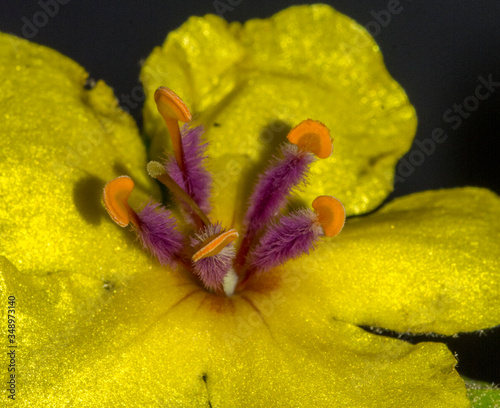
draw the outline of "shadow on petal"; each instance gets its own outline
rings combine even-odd
[[[291,129],[291,125],[279,119],[275,119],[270,121],[268,125],[263,127],[259,135],[260,149],[259,156],[259,160],[250,166],[248,173],[243,177],[239,186],[245,198],[245,203],[247,203],[249,196],[253,190],[259,175],[263,173],[269,164],[273,157],[279,154],[279,146],[284,143],[288,143],[286,137]]]
[[[107,215],[101,202],[102,191],[106,182],[92,175],[87,175],[76,182],[73,189],[73,199],[75,207],[84,220],[88,223],[94,225],[100,225],[101,221],[101,217]]]

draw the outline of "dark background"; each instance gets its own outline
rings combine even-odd
[[[397,183],[392,197],[423,190],[471,185],[488,187],[500,194],[499,167],[497,162],[500,121],[500,85],[487,98],[475,105],[472,97],[481,77],[500,83],[500,2],[496,0],[420,0],[399,0],[398,13],[388,16],[387,12],[398,0],[333,0],[325,2],[367,27],[381,47],[389,72],[405,89],[418,114],[419,124],[416,139],[422,141],[430,137],[434,128],[443,128],[450,137],[412,170],[400,165],[396,173],[405,180]],[[170,1],[153,0],[101,1],[70,0],[4,1],[0,2],[0,29],[51,47],[74,59],[89,71],[91,77],[104,80],[115,89],[116,96],[128,95],[139,82],[140,60],[146,58],[155,46],[162,44],[168,32],[182,24],[190,15],[221,14],[229,21],[244,21],[250,18],[265,18],[290,5],[312,3],[307,1],[234,0]],[[483,336],[469,335],[445,339],[450,348],[458,353],[460,373],[500,384],[500,330],[496,329]],[[443,115],[450,109],[455,110],[469,100],[469,110],[465,107],[461,123],[446,121]],[[141,106],[129,110],[140,124]],[[409,160],[412,152],[422,149],[415,144],[404,159]],[[26,21],[39,23],[28,28]],[[410,341],[422,341],[422,338],[405,338]]]

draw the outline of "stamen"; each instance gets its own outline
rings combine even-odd
[[[317,240],[322,234],[322,230],[316,223],[317,216],[313,211],[304,209],[292,213],[286,216],[281,217],[277,223],[272,224],[266,231],[260,239],[258,244],[249,254],[249,269],[247,277],[256,271],[267,271],[291,259],[307,253],[313,248]]]
[[[128,205],[128,199],[134,187],[134,182],[129,176],[121,176],[105,184],[103,195],[104,203],[110,217],[119,225],[124,227],[131,223],[134,227],[136,233],[144,248],[148,249],[159,261],[162,265],[170,263],[175,258],[182,248],[183,236],[176,228],[176,223],[169,210],[165,209],[158,203],[151,201],[145,204],[142,210],[137,213]]]
[[[158,111],[162,116],[169,131],[176,160],[182,172],[185,170],[183,149],[180,130],[179,128],[178,121],[185,122],[189,122],[191,119],[191,114],[189,110],[178,95],[168,88],[162,86],[157,89],[154,96]]]
[[[176,229],[176,221],[171,212],[159,204],[149,200],[144,206],[142,210],[137,214],[141,223],[141,229],[137,230],[137,234],[144,248],[148,249],[159,261],[163,265],[169,264],[174,260],[181,261],[179,255],[183,247],[184,236]]]
[[[308,119],[300,123],[289,132],[287,136],[289,142],[298,146],[302,150],[310,152],[322,159],[328,158],[331,154],[333,148],[329,130],[323,123],[310,119]]]
[[[195,261],[193,256],[193,270],[203,283],[206,288],[212,291],[219,291],[223,290],[227,294],[233,294],[237,283],[237,277],[233,277],[234,271],[232,267],[235,254],[235,250],[231,239],[238,236],[235,230],[224,232],[220,224],[215,224],[206,227],[193,238],[191,238],[191,245],[195,248],[202,244],[204,249],[216,240],[221,242],[215,245],[218,251],[210,251],[209,255],[205,257],[200,257]]]
[[[343,204],[336,198],[329,196],[320,196],[313,201],[312,205],[317,215],[317,222],[321,227],[326,237],[331,237],[336,236],[342,229],[345,223],[346,214]]]
[[[157,179],[169,189],[176,197],[180,201],[185,203],[190,208],[192,212],[197,218],[197,223],[200,227],[202,222],[206,227],[211,224],[210,220],[208,218],[199,207],[196,203],[166,172],[163,165],[160,162],[152,161],[147,164],[147,170],[150,177]]]
[[[284,206],[292,189],[304,181],[309,166],[314,160],[313,155],[301,153],[298,148],[287,144],[281,147],[281,157],[275,157],[271,162],[262,175],[260,175],[256,186],[249,200],[249,207],[245,217],[245,224],[247,227],[247,235],[253,236],[259,230],[265,226]]]
[[[263,235],[258,244],[249,254],[249,271],[247,277],[256,271],[265,271],[281,264],[288,260],[308,252],[313,249],[317,240],[322,236],[332,237],[338,234],[343,227],[345,220],[345,211],[341,202],[334,197],[326,196],[320,196],[315,199],[312,204],[314,211],[308,210],[301,210],[280,218],[278,223],[272,224]]]
[[[164,163],[165,169],[175,182],[189,194],[206,215],[210,212],[210,202],[209,200],[212,182],[212,176],[207,170],[205,164],[207,158],[206,151],[208,144],[201,139],[204,132],[202,125],[193,128],[189,128],[189,124],[185,124],[181,129],[181,133],[184,152],[184,158],[185,172],[181,171],[174,156],[169,154]]]
[[[103,199],[106,210],[114,222],[122,227],[126,227],[130,222],[139,231],[141,225],[138,217],[136,213],[128,204],[128,200],[134,187],[134,182],[129,176],[120,176],[108,182],[104,188],[103,195]]]
[[[235,229],[231,229],[216,236],[211,238],[209,242],[205,245],[193,255],[192,260],[196,262],[204,258],[216,255],[217,254],[230,243],[237,239],[239,235]]]

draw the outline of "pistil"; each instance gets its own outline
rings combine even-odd
[[[161,163],[154,161],[148,162],[147,169],[148,173],[151,177],[156,179],[166,186],[174,195],[179,201],[185,203],[189,208],[197,226],[200,228],[204,225],[206,226],[211,225],[211,222],[193,199],[179,186],[165,170],[163,165]]]

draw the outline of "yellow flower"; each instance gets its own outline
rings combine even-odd
[[[398,331],[452,333],[488,328],[500,322],[498,241],[500,201],[491,191],[469,188],[422,193],[399,199],[370,215],[349,219],[341,236],[323,240],[314,252],[252,279],[244,290],[228,298],[206,292],[183,270],[164,268],[143,251],[130,233],[111,223],[99,199],[106,180],[128,173],[136,182],[131,207],[161,193],[153,180],[146,175],[146,149],[131,118],[117,107],[111,90],[101,81],[91,91],[84,88],[86,72],[74,62],[52,50],[4,34],[0,36],[2,91],[0,99],[2,112],[0,243],[0,286],[3,309],[14,308],[13,344],[15,397],[18,406],[81,407],[231,406],[468,407],[464,383],[454,370],[455,359],[444,345],[436,343],[411,344],[367,333],[355,325],[370,325]],[[409,147],[417,124],[414,111],[400,87],[388,76],[376,44],[358,25],[326,6],[290,8],[269,19],[229,25],[217,17],[192,18],[151,55],[143,69],[143,81],[149,94],[145,109],[145,128],[154,159],[167,139],[164,124],[153,103],[151,90],[165,84],[177,91],[207,130],[211,169],[215,176],[212,219],[240,228],[246,197],[256,174],[290,127],[309,117],[327,124],[336,142],[333,158],[313,164],[309,185],[299,196],[309,204],[316,195],[333,194],[342,200],[349,215],[361,215],[377,207],[392,189],[394,164]],[[7,324],[2,325],[2,338],[7,339]],[[4,400],[11,394],[11,386],[3,391]]]

